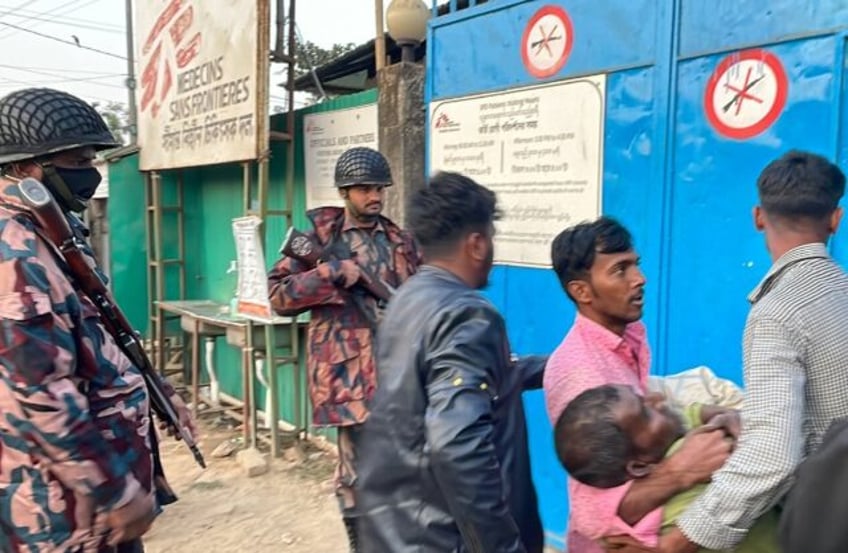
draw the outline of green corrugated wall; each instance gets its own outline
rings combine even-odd
[[[236,274],[226,274],[231,260],[237,259],[230,220],[243,215],[242,167],[239,163],[182,170],[186,257],[186,299],[208,299],[227,304],[236,286]],[[109,212],[112,284],[116,299],[134,325],[145,334],[149,334],[146,256],[144,184],[138,169],[138,155],[134,154],[112,163],[109,168],[110,190]],[[305,215],[305,176],[302,122],[305,114],[338,110],[377,102],[377,90],[373,89],[362,93],[346,96],[296,112],[295,175],[295,225],[302,229],[308,224]],[[223,393],[241,398],[242,390],[239,351],[219,338],[216,349],[216,369]],[[285,144],[274,142],[271,149],[269,209],[285,209]],[[276,261],[278,248],[286,230],[283,218],[271,216],[266,223],[266,261],[269,267]],[[280,416],[287,421],[295,420],[291,367],[280,367]],[[164,258],[176,256],[178,243],[176,217],[166,213],[163,217]],[[176,200],[176,171],[162,172],[164,205],[173,205]],[[167,299],[176,299],[178,295],[176,272],[168,280]],[[285,129],[285,114],[272,117],[271,128],[281,131]],[[264,388],[257,382],[257,402],[264,407]],[[304,388],[300,392],[303,406],[309,404]],[[170,330],[179,331],[176,322]],[[256,182],[255,170],[251,181]]]

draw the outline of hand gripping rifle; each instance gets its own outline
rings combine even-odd
[[[283,243],[280,253],[304,263],[308,268],[315,268],[319,263],[334,260],[352,259],[354,255],[348,250],[343,252],[337,251],[343,246],[337,239],[331,247],[323,247],[311,236],[292,227],[288,231]],[[363,267],[359,266],[361,276],[356,285],[362,288],[377,299],[379,307],[383,307],[391,298],[393,291],[369,271]]]
[[[197,463],[202,467],[206,467],[203,457],[189,432],[181,425],[175,407],[164,391],[157,375],[136,333],[123,313],[112,298],[110,293],[83,253],[65,217],[45,186],[35,179],[25,178],[18,185],[24,201],[31,209],[46,238],[61,253],[74,282],[99,310],[105,327],[134,366],[140,370],[150,396],[152,409],[159,419],[177,431],[180,437],[190,449]],[[158,448],[154,447],[154,471],[165,480],[158,454]],[[151,438],[155,440],[155,429],[151,429]]]

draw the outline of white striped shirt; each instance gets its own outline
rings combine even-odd
[[[832,420],[848,416],[848,276],[830,257],[824,244],[814,243],[794,248],[777,260],[761,283],[748,297],[752,305],[745,328],[743,350],[745,401],[742,413],[742,433],[736,450],[705,491],[677,521],[678,526],[691,541],[710,549],[731,549],[741,541],[756,519],[781,500],[792,484],[794,471],[806,455],[816,449]]]

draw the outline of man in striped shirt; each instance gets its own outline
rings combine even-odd
[[[695,552],[703,548],[731,550],[740,542],[757,519],[782,499],[792,484],[794,472],[803,459],[818,448],[825,432],[832,422],[848,415],[848,276],[829,255],[826,244],[840,222],[843,210],[837,205],[844,193],[846,178],[839,168],[820,156],[793,150],[765,167],[757,182],[760,204],[754,210],[755,227],[763,233],[774,265],[748,299],[752,304],[744,333],[743,354],[746,397],[742,413],[743,430],[736,450],[705,491],[678,520],[676,529],[661,540],[659,550],[663,553]]]

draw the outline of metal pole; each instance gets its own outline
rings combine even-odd
[[[135,93],[136,84],[135,75],[134,43],[133,32],[132,0],[125,0],[126,30],[127,54],[127,77],[126,84],[128,91],[128,108],[129,126],[130,144],[136,144],[137,140],[137,111]]]
[[[289,124],[288,129],[290,131],[290,140],[294,140],[293,127],[294,127],[292,118],[294,110],[295,76],[294,77],[296,57],[297,56],[296,47],[296,4],[295,0],[290,0],[288,15],[288,54],[290,57],[287,76]]]
[[[383,0],[375,0],[375,15],[376,27],[375,50],[375,65],[377,72],[385,66],[386,58],[386,49],[384,25],[384,17]]]
[[[412,43],[403,43],[405,44],[400,44],[401,48],[401,62],[415,62],[415,51],[416,45]]]
[[[256,406],[254,400],[254,371],[253,364],[254,358],[253,331],[253,325],[251,320],[247,319],[245,328],[246,336],[246,341],[242,353],[243,397],[244,404],[243,409],[243,439],[246,446],[256,448],[256,443],[255,412]]]
[[[287,79],[288,99],[286,119],[286,129],[289,139],[287,146],[286,169],[286,209],[289,213],[287,222],[293,227],[294,200],[295,158],[294,146],[295,136],[295,74],[294,61],[288,66]],[[288,51],[294,60],[296,46],[295,36],[295,17],[296,13],[295,0],[290,0],[289,10]]]
[[[275,340],[276,327],[269,321],[264,327],[265,337],[265,359],[268,372],[267,385],[269,393],[266,395],[268,402],[265,406],[266,413],[270,412],[270,416],[268,417],[271,435],[271,447],[272,457],[277,458],[280,453],[280,438],[279,434],[278,421],[281,417],[279,411],[279,397],[277,373],[278,369],[277,360],[275,356],[276,345]]]
[[[276,35],[272,58],[276,61],[282,61],[283,57],[285,54],[285,20],[286,20],[284,0],[277,0],[276,5]]]

